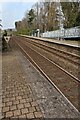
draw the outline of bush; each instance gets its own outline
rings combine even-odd
[[[16,35],[20,34],[27,35],[31,35],[32,30],[30,29],[22,29],[20,30],[15,32]]]

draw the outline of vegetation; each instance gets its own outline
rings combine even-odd
[[[79,4],[78,2],[63,2],[61,3],[64,15],[65,18],[64,25],[65,28],[69,28],[77,26],[80,26],[80,17]]]
[[[60,17],[59,10],[57,10],[57,3],[55,2],[46,2],[46,0],[43,1],[45,2],[39,2],[32,6],[31,10],[27,11],[23,19],[22,20],[22,21],[15,22],[15,26],[17,30],[17,33],[30,35],[35,32],[36,32],[37,29],[40,29],[40,33],[42,33],[48,31],[52,31],[58,29],[59,29],[60,25],[59,27],[60,22],[60,20],[59,22],[61,15]],[[77,26],[80,26],[80,12],[79,5],[80,3],[78,2],[61,2],[62,9],[65,20],[64,18],[63,22],[64,24],[64,28],[69,28]]]

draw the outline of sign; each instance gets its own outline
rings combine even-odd
[[[10,39],[10,36],[4,36],[5,41],[8,43]]]

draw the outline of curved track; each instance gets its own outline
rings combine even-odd
[[[26,55],[31,62],[34,62],[32,63],[36,65],[36,66],[46,77],[58,90],[59,92],[67,97],[75,107],[79,110],[78,101],[79,103],[79,93],[78,89],[79,91],[80,81],[78,80],[77,80],[65,72],[63,71],[63,67],[61,70],[60,66],[59,66],[50,60],[42,54],[37,51],[36,52],[36,48],[35,50],[33,46],[33,49],[31,44],[30,46],[30,42],[29,44],[24,40],[20,38],[16,39],[18,38],[16,36],[14,39],[17,44],[23,53],[24,54]]]

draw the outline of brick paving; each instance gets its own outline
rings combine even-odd
[[[41,112],[40,108],[37,102],[35,100],[34,102],[33,91],[32,92],[31,88],[27,83],[26,78],[25,80],[25,76],[22,70],[22,67],[19,62],[17,58],[17,54],[16,56],[14,52],[6,52],[8,53],[3,53],[3,62],[2,64],[3,66],[2,87],[3,92],[2,101],[3,104],[2,109],[3,118],[36,118],[40,117],[39,118],[43,116]]]
[[[78,117],[78,113],[72,108],[69,105],[53,86],[35,69],[32,65],[23,55],[19,50],[14,50],[7,52],[3,53],[2,64],[2,103],[2,117],[5,118],[74,118]]]

